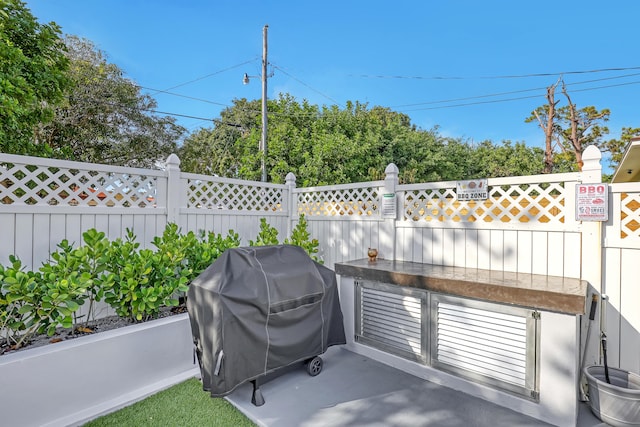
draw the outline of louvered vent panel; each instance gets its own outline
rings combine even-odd
[[[437,332],[435,357],[437,361],[459,369],[509,383],[521,387],[526,387],[527,362],[527,319],[523,316],[501,313],[441,302],[437,303]]]
[[[364,337],[391,347],[420,356],[422,352],[422,300],[418,297],[382,291],[361,286],[361,312],[360,335]]]

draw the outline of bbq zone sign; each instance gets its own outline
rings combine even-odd
[[[484,200],[488,199],[488,190],[487,179],[476,179],[478,180],[456,181],[456,196],[458,200],[468,201],[473,200]]]
[[[608,221],[608,188],[607,184],[598,183],[594,184],[576,184],[576,221]]]

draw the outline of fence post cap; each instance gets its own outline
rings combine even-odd
[[[169,155],[166,161],[168,167],[170,165],[173,166],[179,166],[181,162],[178,156],[174,153],[173,153]]]
[[[590,145],[583,151],[582,158],[583,164],[581,170],[583,174],[583,182],[588,183],[597,183],[602,182],[602,167],[601,163],[602,153],[596,146]]]
[[[385,170],[385,174],[393,174],[397,175],[399,173],[399,169],[398,168],[394,163],[390,163],[386,168]]]
[[[594,145],[590,145],[588,146],[587,146],[582,155],[583,160],[599,160],[602,158],[602,154],[600,150]]]
[[[286,175],[285,180],[286,184],[295,186],[296,182],[296,175],[291,172],[290,172]]]

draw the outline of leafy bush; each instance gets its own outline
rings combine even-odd
[[[324,262],[317,256],[319,250],[319,243],[317,239],[312,239],[308,230],[308,225],[304,215],[305,214],[301,214],[299,220],[294,229],[290,238],[285,238],[284,244],[294,245],[302,247],[313,260],[320,263]],[[250,246],[257,246],[278,245],[278,230],[274,227],[267,223],[266,218],[261,218],[260,223],[260,229],[255,241],[251,240],[249,242]]]
[[[216,259],[228,248],[240,246],[239,235],[230,230],[226,238],[211,232],[206,235],[202,232],[199,238],[192,232],[181,234],[177,224],[168,224],[162,236],[153,238],[152,244],[158,249],[154,252],[148,249],[140,249],[131,230],[127,230],[127,239],[117,239],[111,244],[108,269],[115,273],[113,284],[105,293],[105,299],[114,309],[118,315],[136,321],[147,320],[156,316],[162,307],[178,306],[180,294],[187,291],[189,282]]]
[[[139,250],[139,243],[135,242],[135,236],[131,230],[127,229],[127,235],[124,240],[119,238],[112,242],[109,252],[109,271],[114,272],[114,278],[112,286],[105,291],[105,301],[110,304],[119,316],[128,318],[133,321],[147,320],[157,315],[162,307],[178,305],[177,292],[185,292],[191,275],[191,270],[182,264],[185,257],[183,248],[180,240],[171,242],[171,237],[178,228],[171,224],[166,228],[162,238],[156,237],[153,242],[160,249],[155,252],[149,249]]]
[[[187,265],[191,268],[193,277],[197,276],[222,254],[225,251],[230,248],[234,248],[240,246],[240,236],[232,230],[229,230],[226,237],[222,237],[222,235],[211,232],[207,233],[201,230],[198,237],[192,231],[181,237],[186,241],[186,253]]]
[[[290,239],[285,239],[285,243],[302,247],[313,260],[320,263],[324,262],[316,255],[319,251],[319,243],[317,239],[312,239],[307,229],[308,225],[306,220],[304,214],[301,214],[298,222],[293,231]]]
[[[74,249],[65,238],[58,246],[60,250],[51,254],[52,262],[43,265],[40,269],[44,276],[50,278],[62,278],[67,277],[75,272],[88,275],[92,279],[87,284],[86,292],[78,297],[75,302],[81,307],[88,302],[87,312],[85,321],[95,320],[95,303],[101,301],[104,294],[104,290],[110,288],[115,276],[107,270],[108,264],[110,243],[105,234],[94,229],[91,229],[83,233],[84,246]],[[77,324],[79,317],[74,314],[74,320]]]
[[[59,243],[57,251],[51,254],[51,260],[36,271],[25,271],[20,260],[15,256],[10,256],[10,266],[0,266],[0,331],[9,345],[16,348],[26,345],[34,335],[45,333],[53,335],[58,327],[72,328],[82,316],[77,315],[80,306],[87,307],[86,322],[94,319],[95,303],[104,299],[119,315],[135,322],[146,320],[157,316],[161,308],[179,305],[179,295],[187,291],[189,282],[210,265],[227,249],[240,246],[240,236],[231,229],[225,237],[220,234],[200,232],[198,236],[193,232],[181,234],[177,224],[168,224],[162,235],[151,240],[157,250],[141,249],[132,230],[127,229],[126,238],[109,241],[103,232],[91,229],[83,233],[83,245],[75,249],[66,239]],[[302,215],[290,238],[284,243],[301,246],[317,262],[318,241],[309,236],[306,219]],[[255,241],[249,241],[252,246],[278,244],[278,231],[263,218],[260,222],[260,231]]]
[[[0,265],[0,331],[4,332],[7,343],[15,348],[19,348],[28,343],[33,336],[37,334],[46,333],[51,336],[55,333],[56,328],[60,326],[70,328],[73,323],[73,314],[79,307],[78,302],[91,284],[91,278],[88,274],[75,271],[64,277],[58,277],[54,274],[35,272],[25,272],[19,259],[12,255],[10,259],[11,266],[5,267]]]
[[[249,243],[250,246],[262,246],[277,245],[279,244],[278,237],[278,230],[274,227],[267,223],[266,218],[260,218],[260,230],[256,238],[256,241],[250,240]]]

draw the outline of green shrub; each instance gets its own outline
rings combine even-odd
[[[267,223],[266,218],[260,218],[260,230],[256,238],[256,241],[250,240],[249,243],[250,246],[262,246],[277,245],[279,244],[278,237],[278,230],[274,227]]]
[[[184,237],[189,243],[186,256],[194,278],[210,265],[225,251],[230,248],[234,248],[240,246],[240,236],[232,230],[229,231],[226,237],[212,232],[206,233],[202,229],[198,238],[194,233],[190,232]]]
[[[154,244],[159,245],[159,250],[155,252],[149,249],[138,250],[140,244],[135,241],[135,236],[131,230],[127,229],[127,235],[125,240],[119,238],[112,242],[109,255],[109,271],[114,272],[114,280],[112,285],[105,293],[105,301],[110,304],[119,316],[135,321],[147,320],[156,316],[162,307],[175,306],[180,302],[176,296],[178,292],[186,292],[188,283],[191,275],[191,270],[183,265],[184,252],[180,242],[170,243],[170,237],[176,230],[168,226],[163,237],[154,239]]]
[[[62,278],[67,277],[75,272],[88,275],[91,279],[84,294],[78,296],[75,302],[81,306],[88,302],[87,312],[85,322],[95,319],[95,304],[103,298],[104,290],[110,288],[115,276],[107,270],[108,266],[110,241],[105,237],[105,232],[98,232],[94,228],[83,233],[84,246],[74,249],[65,238],[58,246],[59,250],[51,254],[52,262],[43,265],[40,269],[44,277],[53,278]],[[74,322],[78,323],[79,317],[74,314]]]
[[[0,266],[0,330],[9,345],[16,348],[26,345],[34,335],[44,333],[53,335],[58,327],[71,328],[81,318],[76,314],[81,306],[87,306],[86,322],[95,318],[95,303],[104,299],[118,315],[136,322],[156,317],[162,307],[178,306],[180,294],[187,291],[189,282],[210,265],[227,249],[240,246],[240,236],[231,229],[226,236],[209,232],[181,234],[177,224],[167,224],[162,236],[154,237],[152,243],[157,250],[141,249],[132,230],[127,229],[126,237],[109,242],[104,233],[91,228],[83,233],[83,245],[75,249],[66,239],[59,243],[57,251],[51,254],[51,260],[36,271],[24,271],[21,261],[15,256],[10,256],[10,266]],[[317,262],[318,240],[310,238],[305,218],[302,214],[290,238],[285,243],[301,246]],[[251,246],[278,245],[278,231],[263,218],[260,221],[260,231],[255,241],[250,241]]]
[[[140,249],[131,230],[127,230],[126,239],[117,239],[111,244],[108,257],[109,263],[108,270],[114,273],[112,284],[105,292],[105,301],[111,305],[118,315],[136,321],[147,320],[156,316],[162,307],[178,306],[180,294],[187,292],[189,282],[212,263],[226,249],[239,246],[240,240],[238,234],[230,230],[226,238],[213,233],[203,234],[198,237],[191,231],[183,235],[176,224],[169,223],[162,235],[154,238],[152,243],[156,248],[155,252],[149,249]]]
[[[87,290],[86,297],[89,301],[89,305],[87,313],[87,321],[95,319],[95,302],[99,302],[103,299],[105,290],[112,286],[115,276],[113,272],[108,270],[110,250],[111,243],[106,237],[104,232],[99,232],[95,229],[90,229],[83,233],[84,249],[86,254],[86,258],[84,258],[83,271],[88,273],[92,278],[92,284]]]
[[[308,225],[306,220],[304,214],[301,214],[298,222],[292,233],[291,238],[285,239],[285,244],[295,245],[302,247],[313,260],[320,263],[324,262],[316,255],[319,251],[319,243],[317,239],[312,239],[307,229]]]
[[[45,333],[52,336],[58,327],[70,328],[73,323],[73,313],[80,308],[78,302],[91,284],[91,278],[88,274],[75,271],[63,277],[58,277],[53,274],[43,274],[39,272],[23,271],[22,262],[16,257],[11,254],[10,259],[11,266],[5,267],[0,265],[0,330],[4,332],[7,343],[15,348],[19,348],[27,344],[34,335]]]

